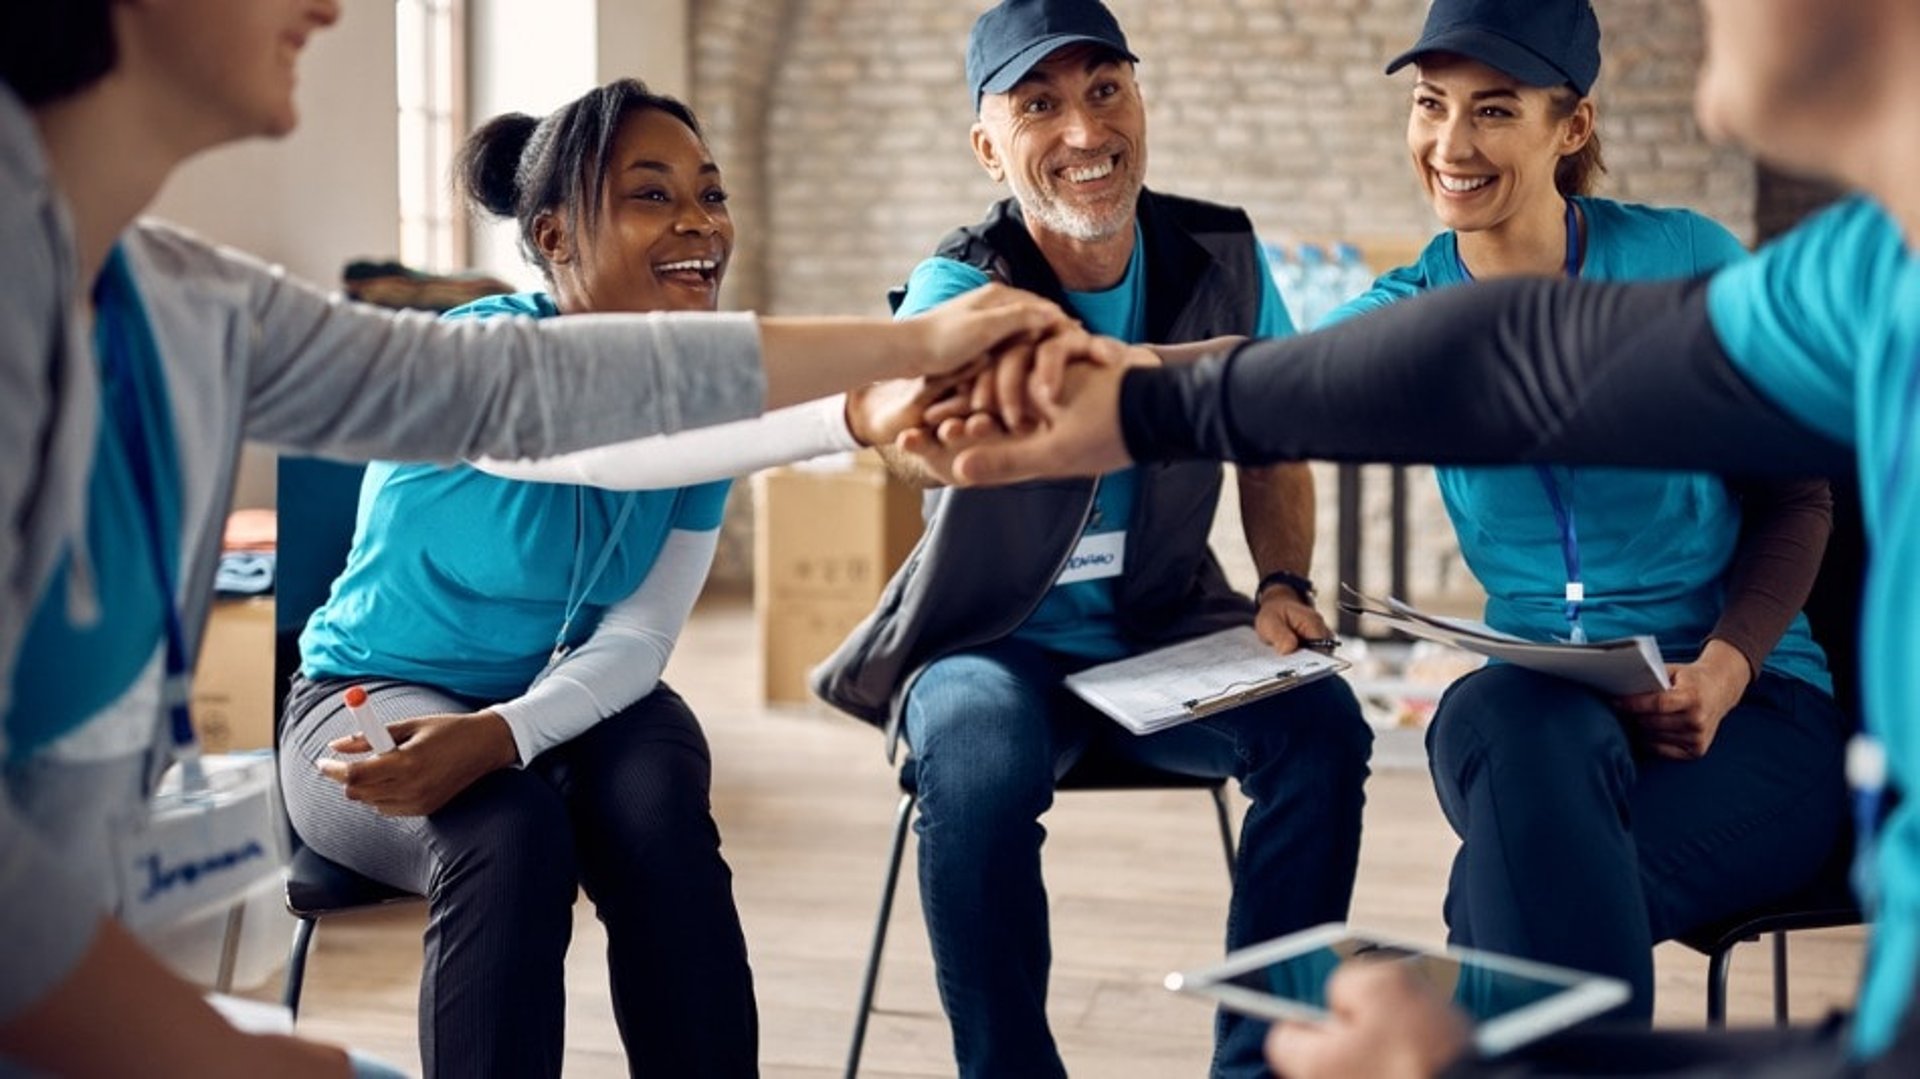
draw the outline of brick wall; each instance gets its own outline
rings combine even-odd
[[[693,10],[695,98],[735,197],[741,238],[728,296],[729,305],[780,313],[884,313],[884,296],[949,228],[974,220],[998,193],[972,159],[966,136],[972,117],[962,69],[966,33],[986,0],[702,0]],[[1143,61],[1139,70],[1149,111],[1150,185],[1243,206],[1270,240],[1340,237],[1414,244],[1432,232],[1431,217],[1415,190],[1403,142],[1408,76],[1385,77],[1380,66],[1417,36],[1425,0],[1109,0]],[[1700,53],[1697,5],[1669,0],[1599,0],[1607,63],[1598,94],[1613,196],[1700,208],[1747,238],[1753,233],[1754,171],[1741,156],[1707,147],[1694,127],[1689,96]],[[1415,476],[1413,583],[1417,595],[1459,591],[1467,581],[1430,480]],[[1320,576],[1330,584],[1334,518],[1330,477],[1322,484]],[[1384,519],[1384,482],[1374,482],[1367,515]],[[1372,551],[1368,578],[1384,581],[1384,552]],[[1229,499],[1221,531],[1238,529]],[[1237,544],[1217,544],[1230,563]]]

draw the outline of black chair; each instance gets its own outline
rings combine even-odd
[[[1864,916],[1847,882],[1845,859],[1835,859],[1840,864],[1830,868],[1808,889],[1783,901],[1742,913],[1683,935],[1680,942],[1709,958],[1706,1010],[1708,1027],[1719,1028],[1725,1026],[1727,987],[1732,951],[1738,944],[1772,935],[1774,1016],[1776,1025],[1783,1026],[1789,1023],[1788,934],[1795,931],[1863,925]]]
[[[307,458],[282,457],[278,466],[278,527],[276,583],[276,631],[274,728],[276,763],[287,688],[299,665],[298,636],[308,617],[326,599],[332,583],[345,564],[351,541],[363,467]],[[420,897],[356,874],[305,847],[286,819],[282,802],[290,860],[286,890],[286,908],[298,920],[289,954],[282,1003],[297,1017],[307,954],[319,920],[328,915],[397,902],[416,900]]]
[[[1844,843],[1811,886],[1788,899],[1750,910],[1683,935],[1680,942],[1709,957],[1706,1015],[1710,1028],[1725,1025],[1726,995],[1732,950],[1740,943],[1772,935],[1774,1008],[1776,1025],[1786,1025],[1789,1014],[1787,934],[1794,931],[1860,925],[1867,921],[1847,883],[1853,845]],[[1835,685],[1835,700],[1847,715],[1858,718],[1859,699],[1857,637],[1866,561],[1865,533],[1857,483],[1849,477],[1832,480],[1834,503],[1833,532],[1805,610],[1815,639],[1827,654]]]
[[[1235,846],[1225,793],[1226,780],[1189,776],[1091,752],[1067,772],[1056,785],[1057,791],[1097,791],[1187,789],[1206,790],[1211,798],[1221,836],[1229,881],[1233,878]],[[897,806],[882,897],[863,978],[845,1073],[847,1079],[856,1077],[875,994],[880,965],[910,825],[917,800],[917,768],[910,756],[899,770],[898,781],[902,796]]]

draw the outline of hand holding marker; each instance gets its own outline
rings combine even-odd
[[[385,724],[378,720],[368,702],[368,696],[363,688],[357,685],[347,689],[343,696],[348,713],[355,721],[361,732],[376,754],[388,753],[397,747]]]

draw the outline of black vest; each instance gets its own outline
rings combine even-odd
[[[927,493],[927,533],[884,591],[877,607],[812,675],[813,690],[838,708],[897,733],[898,716],[915,675],[934,660],[996,641],[1020,627],[1043,600],[1080,537],[1095,496],[1092,479],[1032,483],[1000,489],[948,489]],[[1137,494],[1128,532],[1125,573],[1115,581],[1116,610],[1124,637],[1146,647],[1252,621],[1253,604],[1229,588],[1207,543],[1222,481],[1218,463],[1181,462],[1138,465]],[[1175,344],[1254,332],[1262,303],[1261,254],[1247,216],[1237,209],[1144,191],[1137,208],[1143,236],[1147,342]],[[1009,199],[996,204],[982,223],[952,232],[938,247],[935,255],[972,265],[997,280],[1035,292],[1072,311],[1064,289],[1028,232],[1017,204]],[[897,309],[904,289],[891,295]]]

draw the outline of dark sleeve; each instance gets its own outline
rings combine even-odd
[[[1652,1030],[1601,1025],[1576,1028],[1491,1060],[1470,1058],[1455,1062],[1436,1079],[1578,1079],[1582,1077],[1644,1077],[1648,1079],[1863,1079],[1870,1074],[1846,1059],[1844,1026],[1836,1019],[1817,1027],[1755,1028],[1740,1030]]]
[[[1825,476],[1852,470],[1849,451],[1795,421],[1760,394],[1732,365],[1710,326],[1705,279],[1655,284],[1608,284],[1547,279],[1508,279],[1432,292],[1316,333],[1255,342],[1185,367],[1130,370],[1122,387],[1122,424],[1128,448],[1135,460],[1214,458],[1253,464],[1292,459],[1479,464],[1531,462],[1676,468],[1732,475]]]
[[[1805,604],[1818,575],[1833,521],[1833,495],[1825,480],[1740,481],[1731,485],[1740,498],[1742,525],[1738,545],[1728,569],[1723,610],[1710,636],[1727,642],[1743,654],[1757,677],[1765,660]]]

